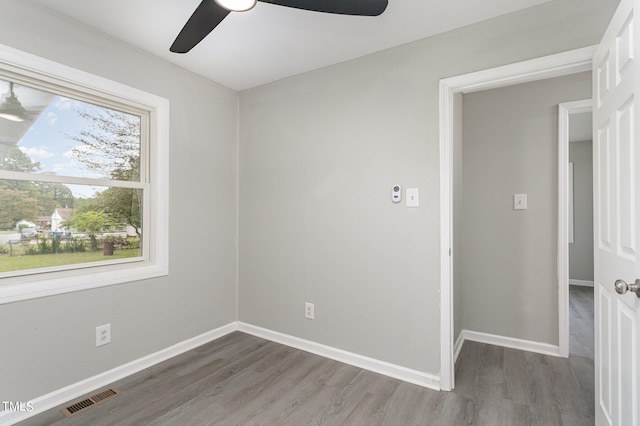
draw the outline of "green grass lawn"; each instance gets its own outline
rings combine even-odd
[[[102,251],[73,253],[50,254],[38,255],[18,255],[10,256],[6,254],[0,255],[0,272],[5,272],[19,270],[40,268],[65,265],[119,259],[140,256],[141,249],[115,249],[113,256],[105,256]]]

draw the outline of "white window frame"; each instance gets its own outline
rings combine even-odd
[[[0,44],[0,68],[28,79],[40,80],[95,96],[113,100],[132,105],[149,113],[149,135],[147,179],[144,191],[143,214],[143,256],[134,260],[112,261],[89,264],[70,265],[67,270],[29,270],[19,275],[0,278],[0,305],[7,303],[137,281],[168,275],[169,245],[168,239],[169,225],[169,101],[164,98],[43,58]]]

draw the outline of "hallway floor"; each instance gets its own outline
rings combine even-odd
[[[584,357],[594,360],[594,289],[590,287],[571,285],[569,292],[570,316],[570,354]]]

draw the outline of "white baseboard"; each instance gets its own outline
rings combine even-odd
[[[461,333],[461,335],[464,341],[468,340],[483,343],[495,345],[504,347],[553,356],[560,356],[559,346],[550,344],[514,338],[479,332],[464,329]]]
[[[77,398],[93,391],[173,357],[212,341],[237,330],[237,323],[234,322],[181,342],[162,350],[78,382],[39,397],[31,401],[33,410],[29,412],[23,411],[0,411],[0,425],[9,425],[19,422]]]
[[[0,425],[11,425],[78,398],[161,362],[224,336],[234,331],[239,331],[338,361],[421,386],[440,391],[440,376],[415,370],[317,343],[241,322],[234,322],[178,343],[170,347],[57,390],[29,401],[34,409],[30,412],[12,411],[0,411]]]
[[[464,330],[459,333],[459,334],[454,344],[454,366],[460,354],[463,345],[465,340],[464,337]]]
[[[372,358],[339,349],[314,342],[255,326],[247,323],[239,322],[238,327],[239,331],[269,340],[278,343],[358,367],[384,375],[421,386],[436,390],[440,390],[440,376],[415,370]]]
[[[594,281],[583,280],[569,279],[569,283],[570,285],[574,285],[590,287],[594,287]]]

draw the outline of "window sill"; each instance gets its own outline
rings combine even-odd
[[[84,268],[79,270],[70,270],[57,273],[47,273],[3,279],[6,283],[0,284],[0,305],[9,303],[85,290],[155,278],[168,275],[168,267],[164,264],[155,263],[146,261],[123,264]]]

